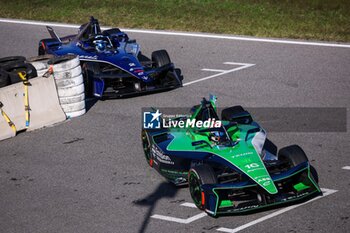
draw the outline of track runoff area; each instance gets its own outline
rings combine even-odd
[[[181,212],[189,212],[185,218],[183,214],[177,214],[177,212],[163,213],[161,206],[151,212],[147,221],[148,224],[160,224],[158,225],[166,224],[170,227],[169,232],[173,228],[181,231],[191,226],[190,231],[193,232],[207,231],[216,232],[249,232],[257,229],[259,224],[263,225],[262,232],[268,232],[267,224],[262,224],[265,222],[273,222],[290,212],[300,209],[305,212],[314,203],[321,203],[324,199],[329,199],[338,192],[343,190],[329,186],[322,187],[323,195],[310,200],[306,202],[257,214],[253,214],[247,217],[247,221],[242,221],[238,224],[232,224],[235,220],[236,216],[227,217],[220,219],[212,219],[205,214],[196,209],[193,203],[188,199],[179,203],[177,209],[181,209]],[[122,29],[126,32],[132,33],[141,43],[143,37],[151,36],[153,41],[158,36],[165,38],[184,38],[184,42],[201,39],[210,45],[220,43],[217,41],[230,41],[237,42],[239,45],[246,46],[252,43],[252,47],[262,44],[262,46],[268,44],[267,49],[271,49],[275,44],[284,47],[293,46],[292,52],[295,49],[318,50],[318,48],[326,48],[328,52],[346,50],[344,57],[348,56],[350,44],[312,42],[306,41],[281,40],[247,37],[226,36],[209,34],[173,32],[146,30]],[[196,91],[196,84],[199,89],[214,82],[225,80],[224,83],[234,82],[235,76],[240,76],[239,72],[259,66],[259,59],[252,59],[253,62],[242,61],[235,59],[220,59],[220,55],[213,58],[214,62],[206,63],[205,67],[200,67],[200,75],[195,75],[196,78],[190,78],[184,73],[184,89],[189,88]],[[45,22],[29,21],[6,19],[0,19],[0,23],[27,26],[49,26],[61,28],[63,30],[71,28],[76,29],[79,25],[62,24]],[[200,221],[212,221],[215,223],[213,227],[204,229],[201,226]],[[350,162],[339,168],[340,170],[349,172],[350,168]],[[184,66],[186,71],[193,68]],[[171,95],[176,96],[176,91],[172,91]],[[186,192],[189,190],[185,189],[180,192]],[[141,232],[147,228],[145,227],[140,230]],[[161,95],[166,97],[166,92]],[[179,68],[184,68],[180,64]],[[148,46],[145,42],[145,48]],[[322,180],[322,172],[320,175]]]

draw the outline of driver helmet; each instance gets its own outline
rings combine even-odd
[[[93,42],[95,45],[95,47],[98,52],[101,52],[105,50],[106,48],[106,42],[102,40],[96,40]]]
[[[210,140],[216,142],[220,142],[222,138],[223,140],[224,136],[224,132],[219,131],[215,131],[211,133],[210,136]]]

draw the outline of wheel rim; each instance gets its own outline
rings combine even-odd
[[[142,142],[145,155],[146,159],[149,165],[150,163],[150,145],[147,135],[145,131],[142,131],[142,136],[141,134],[142,140]]]
[[[202,209],[203,207],[201,203],[202,199],[201,195],[200,182],[197,176],[194,172],[191,171],[190,173],[189,180],[189,187],[191,196],[195,204],[198,208]]]

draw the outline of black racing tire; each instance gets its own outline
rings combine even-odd
[[[98,65],[88,62],[86,62],[82,64],[82,70],[84,81],[85,89],[85,93],[86,97],[90,97],[88,98],[94,97],[93,92],[93,81],[94,75],[98,73],[97,66]]]
[[[151,167],[153,166],[153,162],[151,156],[151,146],[149,138],[149,136],[145,130],[142,130],[141,134],[142,144],[143,147],[146,160],[149,166]]]
[[[12,84],[20,82],[22,82],[22,79],[19,77],[18,72],[25,72],[26,74],[26,78],[29,79],[37,77],[37,72],[34,66],[29,63],[25,63],[22,61],[18,61],[20,62],[13,62],[9,63],[3,67],[3,71],[4,69],[8,74],[10,79],[10,83]]]
[[[10,80],[8,75],[5,71],[1,70],[0,71],[0,88],[7,86],[10,84]]]
[[[249,124],[253,121],[251,116],[248,111],[245,110],[242,106],[238,105],[236,106],[235,106],[228,108],[222,110],[221,115],[222,120],[228,121],[232,121],[236,122],[240,124]]]
[[[318,173],[317,173],[316,169],[312,166],[310,166],[310,172],[315,182],[318,183],[319,181]]]
[[[157,68],[162,66],[171,63],[171,61],[169,55],[166,50],[159,50],[152,52],[151,58],[154,65],[154,67],[156,67]]]
[[[278,153],[278,159],[282,161],[285,161],[289,163],[290,167],[294,167],[304,162],[307,162],[308,160],[308,159],[305,153],[301,147],[297,145],[292,145],[280,149]]]
[[[175,88],[182,86],[182,81],[174,71],[168,71],[165,76],[162,80],[162,83],[164,87]]]
[[[41,56],[46,54],[46,50],[45,49],[41,44],[38,48],[38,55]]]
[[[21,56],[9,56],[11,57],[6,57],[0,58],[0,68],[1,68],[9,64],[9,63],[16,62],[23,62],[27,59],[25,57]]]
[[[192,198],[195,204],[199,209],[204,210],[205,207],[203,201],[204,201],[202,195],[201,189],[201,185],[208,184],[216,184],[217,182],[217,177],[212,167],[206,164],[202,164],[194,167],[189,170],[188,178],[189,190]]]

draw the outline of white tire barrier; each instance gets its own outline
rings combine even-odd
[[[80,102],[68,104],[61,104],[61,106],[62,108],[65,113],[81,111],[81,110],[85,109],[85,101],[82,101]]]
[[[84,84],[80,84],[80,85],[72,87],[64,88],[59,88],[58,91],[59,98],[66,97],[70,97],[78,95],[84,93]]]
[[[83,77],[81,74],[77,76],[71,78],[63,79],[56,80],[56,84],[58,89],[64,88],[73,87],[77,86],[83,83]]]
[[[64,56],[56,57],[52,59],[51,58],[48,62],[49,65],[53,65],[54,72],[61,72],[73,69],[73,68],[78,66],[80,65],[80,61],[78,56],[74,55],[66,55]]]
[[[86,109],[85,109],[78,111],[74,112],[70,112],[66,113],[67,118],[72,118],[80,116],[86,113]]]
[[[79,57],[74,55],[66,55],[59,57],[55,57],[49,60],[48,64],[52,69],[57,88],[57,90],[61,106],[67,117],[70,118],[82,115],[86,112],[85,105],[84,82],[81,69]]]
[[[42,77],[47,71],[48,70],[39,70],[38,72],[37,70],[37,75],[38,77]]]
[[[61,105],[66,104],[70,104],[80,102],[85,100],[85,93],[81,93],[83,94],[75,95],[77,96],[63,97],[59,98],[59,100],[61,104]]]
[[[38,71],[47,70],[48,68],[48,64],[45,62],[40,61],[36,61],[34,62],[30,62],[36,69]]]
[[[80,65],[77,66],[71,69],[63,71],[58,72],[54,70],[54,77],[56,80],[63,79],[68,79],[74,77],[75,77],[82,74],[82,70]]]
[[[34,57],[27,59],[27,62],[31,63],[34,66],[37,71],[37,76],[40,77],[44,75],[48,70],[49,68],[48,61],[54,57],[53,55],[48,54],[46,55],[42,55]]]

